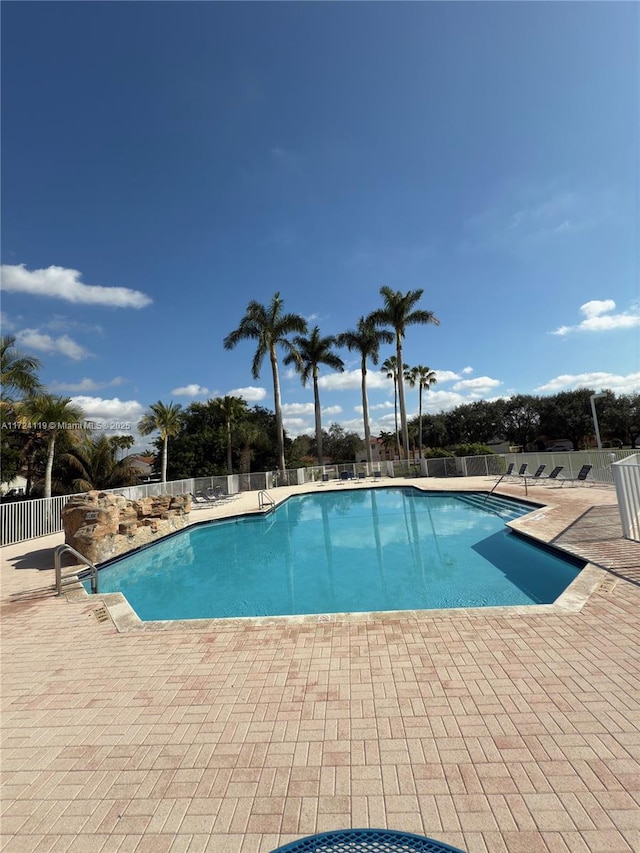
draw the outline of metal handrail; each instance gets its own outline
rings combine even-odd
[[[258,504],[260,509],[264,509],[265,506],[275,507],[275,502],[273,498],[269,494],[266,490],[262,490],[258,492]]]
[[[71,553],[82,561],[90,569],[91,587],[92,594],[98,594],[98,568],[83,555],[72,547],[67,544],[62,544],[55,549],[54,556],[54,561],[56,585],[56,595],[62,595],[62,590],[63,582],[61,562],[61,555],[65,552]]]

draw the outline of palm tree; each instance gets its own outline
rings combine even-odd
[[[395,436],[398,458],[401,457],[398,424],[398,396],[397,392],[398,382],[397,356],[389,356],[383,363],[380,370],[385,373],[386,377],[393,380],[394,386],[394,404],[395,426]]]
[[[158,430],[163,444],[162,451],[162,483],[166,483],[168,452],[168,439],[177,435],[181,426],[181,405],[170,402],[168,406],[159,401],[150,406],[150,411],[142,417],[138,425],[139,432],[145,436]]]
[[[22,355],[15,347],[15,336],[3,336],[0,340],[0,401],[3,406],[12,402],[15,394],[29,396],[42,391],[42,386],[35,372],[42,366],[40,360],[34,357]]]
[[[385,431],[381,431],[379,437],[380,441],[381,441],[386,454],[389,454],[392,447],[395,443],[397,447],[397,433],[393,434]]]
[[[19,420],[26,425],[35,425],[34,429],[46,437],[47,445],[47,458],[45,470],[44,497],[50,499],[52,491],[52,473],[56,441],[59,435],[67,430],[84,429],[84,413],[80,406],[72,403],[70,398],[65,398],[47,394],[41,394],[36,396],[32,396],[16,405]]]
[[[115,448],[122,451],[121,461],[124,457],[124,451],[132,448],[135,443],[135,438],[131,435],[116,435],[109,438]]]
[[[225,424],[226,443],[227,453],[227,469],[228,475],[233,475],[233,466],[232,451],[233,447],[232,436],[232,430],[233,424],[237,422],[239,418],[246,414],[247,408],[246,403],[242,398],[233,396],[226,396],[212,401],[213,407],[223,419]]]
[[[318,463],[321,467],[324,463],[322,441],[321,411],[318,384],[319,365],[324,364],[340,372],[344,372],[344,362],[331,350],[338,340],[333,336],[320,337],[319,326],[315,326],[308,337],[296,336],[293,341],[297,354],[289,353],[284,360],[285,365],[294,363],[301,376],[302,385],[306,386],[310,376],[313,378],[315,427]]]
[[[264,439],[264,434],[258,425],[249,419],[246,419],[239,422],[235,429],[235,439],[240,443],[240,474],[249,475],[250,471],[253,448],[260,446]]]
[[[302,316],[291,313],[283,313],[283,301],[277,291],[268,306],[264,306],[254,300],[249,303],[244,316],[241,320],[238,328],[225,337],[223,342],[225,349],[231,350],[242,340],[255,340],[259,343],[252,362],[252,375],[254,379],[259,378],[263,357],[268,354],[271,364],[273,378],[274,398],[280,470],[284,476],[286,469],[284,451],[284,436],[276,346],[281,346],[289,355],[296,352],[294,345],[288,340],[287,335],[294,333],[304,334],[307,330],[307,324]]]
[[[60,461],[71,478],[71,485],[74,490],[82,492],[98,489],[110,489],[137,484],[137,471],[132,466],[129,460],[117,460],[117,451],[122,445],[119,439],[130,437],[100,435],[97,439],[85,434],[80,441],[72,449],[60,456]]]
[[[375,325],[389,326],[394,330],[396,341],[396,354],[398,367],[403,365],[402,345],[407,325],[430,324],[439,325],[439,321],[432,312],[415,307],[424,293],[422,289],[406,292],[394,291],[385,284],[380,290],[384,304],[383,308],[373,312],[371,316]],[[398,386],[401,423],[404,448],[408,458],[408,434],[404,382],[401,369],[398,375]]]
[[[419,437],[418,441],[419,449],[419,458],[422,458],[422,394],[423,390],[427,390],[432,386],[437,383],[437,378],[435,373],[429,367],[418,365],[408,371],[407,379],[410,386],[412,388],[418,385],[419,391]]]
[[[377,329],[369,317],[360,317],[356,329],[347,331],[338,335],[336,339],[337,346],[346,346],[349,351],[357,350],[361,356],[361,383],[364,429],[368,466],[372,468],[372,455],[369,416],[366,378],[367,374],[367,359],[369,358],[374,365],[378,365],[379,355],[379,348],[382,343],[393,343],[393,333],[383,329]]]

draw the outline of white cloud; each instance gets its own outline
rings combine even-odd
[[[343,410],[341,406],[337,405],[333,405],[325,408],[323,407],[321,411],[323,416],[331,416],[341,414]]]
[[[79,395],[71,398],[72,402],[78,405],[82,408],[86,420],[99,432],[105,434],[132,434],[136,440],[133,451],[148,446],[148,440],[141,437],[137,431],[137,424],[146,411],[145,407],[136,400],[123,401],[116,397],[111,399],[84,395]]]
[[[78,393],[96,391],[108,387],[118,386],[122,384],[126,381],[123,377],[115,377],[114,379],[102,382],[97,382],[89,378],[84,378],[77,383],[53,382],[48,385],[49,390],[56,392],[65,391]]]
[[[603,372],[593,372],[580,374],[566,374],[560,375],[537,387],[533,391],[556,393],[568,390],[575,390],[579,388],[591,388],[597,391],[601,389],[609,389],[618,394],[628,394],[637,393],[640,383],[640,372],[632,373],[625,376]]]
[[[4,334],[8,333],[12,331],[16,328],[16,324],[4,311],[0,311],[0,326]]]
[[[460,379],[460,375],[456,372],[448,370],[435,370],[436,377],[438,384],[442,384],[442,383]],[[472,372],[472,368],[466,368],[462,371],[463,375],[465,373]]]
[[[575,234],[593,229],[616,215],[617,205],[615,195],[606,189],[585,194],[562,187],[555,181],[541,186],[521,187],[505,191],[492,204],[466,221],[465,226],[468,236],[461,246],[462,251],[492,250],[499,251],[525,251],[538,246],[541,242],[564,240]]]
[[[346,370],[342,373],[333,373],[326,376],[319,377],[318,384],[320,388],[330,391],[348,391],[361,388],[361,369],[355,369],[353,370]],[[375,370],[367,370],[367,389],[393,388],[392,380],[386,378],[383,373]]]
[[[240,397],[249,403],[263,401],[267,395],[266,391],[264,388],[249,386],[248,387],[232,389],[228,392],[228,396]]]
[[[66,333],[75,330],[87,335],[99,336],[104,339],[104,332],[101,326],[94,324],[89,324],[71,319],[63,315],[55,314],[48,321],[42,324],[42,328],[52,332],[61,333]]]
[[[609,331],[615,329],[625,329],[640,326],[640,310],[635,306],[629,311],[616,314],[611,313],[616,308],[616,303],[610,299],[605,300],[592,300],[582,305],[579,310],[586,317],[579,324],[572,326],[563,325],[551,333],[560,337],[575,332],[596,332]]]
[[[594,317],[611,311],[615,309],[616,305],[614,300],[609,299],[607,300],[592,300],[584,304],[580,307],[580,311],[588,318]]]
[[[152,303],[152,299],[142,292],[123,287],[114,287],[85,284],[80,281],[81,273],[77,270],[52,265],[46,269],[28,270],[24,264],[17,265],[2,265],[0,272],[2,279],[2,286],[5,291],[57,298],[76,304],[99,305],[117,307],[142,308]]]
[[[462,374],[467,375],[474,372],[474,368],[468,366],[464,368],[463,367]]]
[[[23,329],[15,335],[17,345],[27,349],[54,355],[63,355],[77,361],[89,357],[91,353],[66,335],[55,338],[48,334],[41,332],[37,329]]]
[[[171,395],[192,397],[199,396],[205,396],[209,394],[209,389],[198,384],[194,383],[185,386],[176,388],[171,391]]]
[[[314,411],[314,407],[313,403],[286,403],[281,405],[283,416],[304,415],[313,415]]]
[[[485,376],[472,379],[462,380],[454,384],[453,391],[466,391],[474,393],[486,393],[496,388],[502,384],[502,381]]]
[[[303,418],[296,418],[292,417],[284,418],[283,416],[283,425],[290,436],[295,437],[299,435],[307,434],[312,435],[314,431],[313,427],[308,421]]]

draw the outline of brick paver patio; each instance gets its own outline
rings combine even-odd
[[[528,534],[559,544],[612,571],[593,569],[590,597],[579,611],[468,610],[358,619],[230,623],[119,632],[111,620],[98,621],[99,598],[74,601],[52,597],[52,547],[63,540],[60,535],[4,549],[2,569],[2,851],[74,851],[264,853],[299,836],[349,826],[387,827],[429,835],[474,853],[594,853],[640,851],[640,680],[639,676],[640,546],[622,540],[612,489],[529,487],[529,498],[551,505],[518,523]],[[245,495],[223,507],[191,515],[195,520],[255,507],[256,495]],[[476,478],[462,481],[415,481],[423,488],[487,488],[488,479]],[[509,484],[500,491],[523,497],[523,487]],[[296,490],[276,489],[278,498]]]

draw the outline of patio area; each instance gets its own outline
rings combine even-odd
[[[1,571],[2,737],[2,850],[15,853],[78,851],[136,853],[264,853],[303,835],[348,827],[382,827],[427,835],[472,853],[637,853],[640,846],[640,545],[622,539],[614,488],[529,486],[527,499],[546,505],[512,526],[590,561],[588,598],[580,610],[512,608],[399,614],[377,617],[203,623],[119,632],[99,597],[74,600],[53,597],[53,548],[64,540],[62,533],[4,548]],[[233,501],[191,513],[192,522],[257,509],[256,493],[244,493]],[[419,488],[489,490],[492,478],[416,479]],[[323,488],[363,488],[364,484],[335,483],[271,490],[274,499]],[[502,483],[500,493],[524,498],[523,486]],[[382,480],[365,486],[408,485],[414,481]]]

